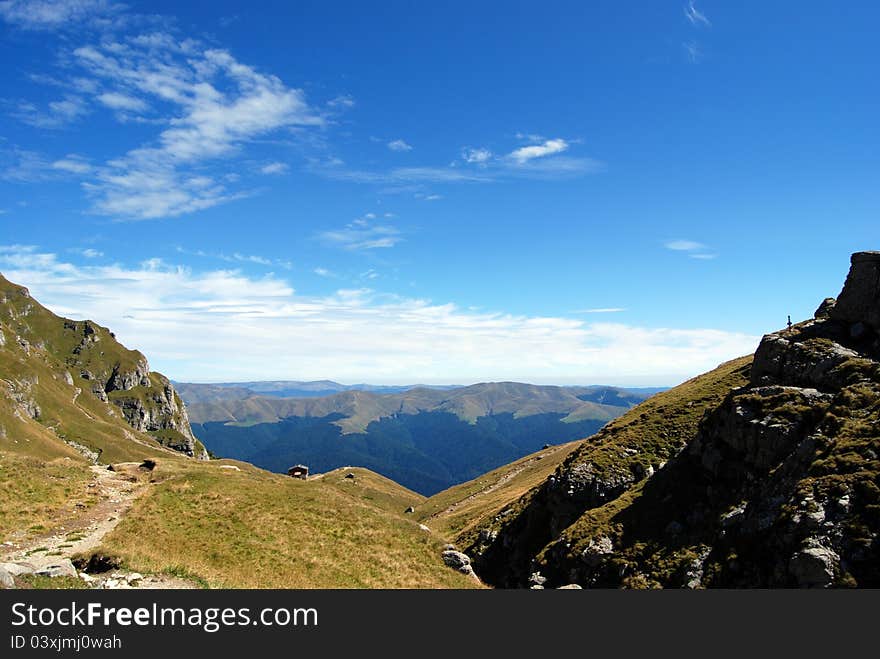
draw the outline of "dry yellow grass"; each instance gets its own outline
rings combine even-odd
[[[39,533],[50,526],[56,520],[75,512],[77,503],[87,507],[94,501],[87,487],[91,475],[86,465],[68,458],[45,460],[35,457],[0,451],[0,541],[6,541],[17,531],[16,538]]]
[[[104,540],[103,552],[120,557],[129,568],[144,572],[165,572],[195,579],[210,587],[291,588],[472,588],[480,584],[444,566],[440,557],[443,539],[420,529],[417,522],[402,512],[401,504],[418,502],[418,496],[366,470],[353,470],[356,479],[345,479],[339,471],[314,480],[302,481],[264,472],[245,464],[226,461],[203,464],[177,459],[161,461],[153,475],[157,482],[136,504],[119,526]],[[240,470],[222,468],[224,464]]]
[[[527,456],[470,481],[445,490],[429,498],[417,508],[417,515],[424,523],[438,532],[456,540],[462,535],[488,521],[508,505],[545,480],[583,440],[579,440],[548,448]]]

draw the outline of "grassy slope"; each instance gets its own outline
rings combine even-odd
[[[577,441],[551,447],[527,456],[470,481],[445,490],[429,498],[415,510],[418,518],[432,529],[457,541],[458,537],[481,527],[508,505],[545,480],[581,442]]]
[[[405,506],[420,503],[421,498],[388,480],[362,469],[340,470],[306,481],[271,474],[245,464],[226,461],[203,463],[173,459],[161,461],[154,473],[155,484],[104,542],[103,552],[121,557],[131,569],[148,572],[166,572],[193,577],[212,587],[296,588],[465,588],[477,586],[476,582],[444,566],[439,558],[443,539],[420,529],[416,521],[402,513]],[[220,468],[222,464],[238,466],[240,471]],[[355,473],[355,479],[343,478],[349,471]]]
[[[460,544],[481,557],[485,575],[494,583],[510,584],[518,581],[548,544],[553,543],[561,530],[572,525],[570,537],[591,537],[594,520],[604,522],[606,510],[609,514],[638,494],[640,477],[632,481],[634,472],[643,472],[649,467],[656,469],[672,457],[695,436],[700,421],[705,413],[719,404],[730,390],[747,383],[752,357],[747,356],[723,364],[714,370],[694,378],[670,390],[657,394],[604,427],[599,433],[583,441],[564,460],[555,474],[558,479],[577,471],[579,465],[589,465],[597,481],[619,481],[624,492],[612,493],[611,502],[586,500],[576,505],[549,497],[545,482],[540,483],[504,509],[504,515],[494,517],[485,528],[499,534],[499,540],[489,547],[482,544],[477,526],[461,533]],[[504,547],[505,542],[515,542],[514,554]]]

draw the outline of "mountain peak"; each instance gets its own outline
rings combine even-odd
[[[852,324],[863,323],[880,332],[880,251],[863,251],[852,254],[850,269],[842,291],[830,313],[832,319]],[[854,332],[859,332],[859,328],[853,328]]]

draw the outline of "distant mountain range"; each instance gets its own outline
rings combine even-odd
[[[457,388],[461,385],[427,385],[423,384],[401,385],[382,385],[360,384],[346,385],[330,380],[321,380],[317,381],[263,381],[205,384],[179,383],[175,382],[175,386],[185,387],[193,401],[203,400],[207,401],[225,398],[242,398],[251,395],[297,398],[321,397],[347,391],[364,391],[385,394],[405,392],[415,388],[446,390]]]
[[[256,393],[307,389],[314,392],[341,385],[328,381],[314,382],[259,382],[210,385],[179,383],[178,390],[187,404],[194,430],[215,455],[245,460],[280,473],[296,462],[308,464],[312,470],[325,471],[348,465],[368,467],[422,494],[431,494],[540,449],[545,443],[556,444],[586,437],[649,396],[652,391],[638,391],[602,386],[570,387],[542,386],[510,382],[484,383],[463,387],[430,388],[422,386],[400,387],[401,392],[381,393],[356,388],[371,385],[355,385],[324,397],[281,397]]]

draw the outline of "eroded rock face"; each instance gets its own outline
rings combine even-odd
[[[845,323],[854,324],[861,322],[871,327],[875,332],[880,330],[880,251],[867,251],[854,253],[851,258],[851,268],[842,291],[830,313],[831,318]]]
[[[779,587],[880,586],[880,425],[880,251],[853,254],[851,270],[838,300],[827,298],[816,311],[815,318],[765,336],[754,356],[748,381],[711,404],[682,449],[660,468],[626,477],[629,456],[605,451],[601,468],[588,461],[569,460],[550,478],[522,499],[515,513],[492,528],[493,540],[481,538],[470,550],[478,574],[496,585],[530,587],[528,574],[541,573],[544,588],[573,583],[588,587]],[[664,435],[656,430],[663,417],[642,414],[644,426],[653,428],[641,451]],[[613,429],[595,436],[593,454],[614,442]],[[673,429],[680,406],[665,421]],[[706,403],[696,398],[683,406]]]

